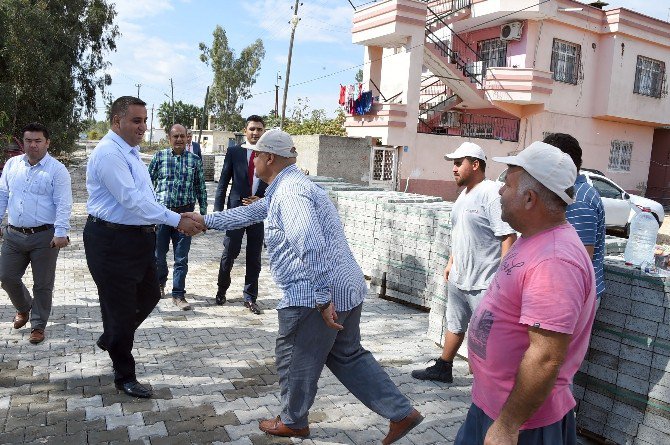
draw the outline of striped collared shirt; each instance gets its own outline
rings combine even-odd
[[[71,177],[65,166],[47,153],[40,161],[33,166],[29,163],[27,155],[17,156],[9,159],[4,167],[0,181],[0,220],[8,209],[8,224],[18,227],[35,227],[47,224],[54,224],[54,235],[58,237],[65,237],[70,229],[69,219],[71,214],[72,204]]]
[[[198,201],[201,215],[205,215],[207,210],[207,193],[202,162],[198,156],[185,150],[181,155],[174,154],[172,149],[168,148],[157,152],[149,165],[149,171],[157,197],[158,201],[170,208],[180,207]]]
[[[347,242],[338,213],[326,193],[307,178],[295,165],[290,165],[280,172],[266,190],[265,197],[248,206],[243,206],[207,215],[205,221],[207,227],[221,230],[236,229],[265,220],[265,236],[272,275],[284,295],[276,309],[294,306],[314,307],[332,300],[337,311],[347,311],[361,304],[367,293],[367,287],[361,269],[355,260]]]
[[[605,213],[601,198],[597,190],[588,184],[584,175],[579,175],[574,185],[574,203],[567,206],[566,213],[566,219],[575,229],[583,244],[594,246],[594,252],[592,261],[594,268],[596,280],[596,292],[597,298],[601,297],[605,290],[604,269],[605,243]]]

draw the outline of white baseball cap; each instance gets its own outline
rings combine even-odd
[[[447,160],[459,159],[467,157],[471,157],[475,158],[480,159],[486,162],[487,158],[485,153],[482,148],[478,145],[471,142],[464,142],[452,153],[448,153],[443,156]]]
[[[576,167],[570,156],[559,149],[547,143],[536,141],[514,156],[502,157],[493,157],[494,161],[514,166],[518,166],[522,168],[543,185],[558,196],[568,204],[572,204],[575,200],[567,194],[567,190],[574,186],[577,175]]]
[[[297,157],[297,152],[294,146],[293,140],[289,134],[279,129],[270,129],[262,134],[255,146],[252,146],[253,150],[263,152],[272,153],[286,158]]]

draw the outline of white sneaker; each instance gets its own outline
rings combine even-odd
[[[190,310],[193,308],[191,306],[185,299],[173,298],[173,303],[182,310],[185,311]]]

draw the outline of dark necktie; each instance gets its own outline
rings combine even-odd
[[[253,162],[255,157],[255,151],[252,151],[251,155],[250,156],[248,168],[248,175],[249,185],[252,190],[252,195],[253,193],[253,184],[255,167]]]

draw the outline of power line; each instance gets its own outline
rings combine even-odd
[[[303,85],[349,71],[356,69],[362,68],[371,63],[381,61],[387,58],[393,57],[397,54],[390,54],[376,59],[336,71],[297,83],[288,85],[289,87],[293,87]],[[496,18],[465,29],[460,33],[465,33],[489,23],[500,20],[500,19],[540,5],[552,0],[542,0],[537,3],[508,13]],[[411,50],[425,45],[425,41],[421,41],[421,42],[406,49],[406,52],[410,52]],[[268,90],[252,94],[255,96],[267,94],[272,92],[275,90]]]

